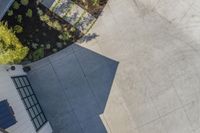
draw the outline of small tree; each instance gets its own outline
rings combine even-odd
[[[23,46],[19,40],[14,33],[12,29],[9,29],[7,24],[3,22],[0,22],[0,64],[15,64],[20,63],[22,59],[26,56],[28,52],[28,48]]]

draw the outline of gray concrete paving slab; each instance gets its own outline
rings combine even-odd
[[[116,133],[183,133],[181,132],[195,133],[199,131],[199,119],[200,115],[197,111],[199,108],[199,67],[200,63],[199,56],[199,17],[199,6],[200,2],[197,0],[192,1],[182,0],[175,1],[171,0],[127,0],[123,1],[117,0],[109,0],[107,5],[102,14],[91,31],[99,35],[95,40],[87,43],[80,43],[81,46],[91,49],[115,60],[120,61],[112,88],[103,115],[103,121],[107,128],[107,132]]]
[[[94,117],[92,118],[88,121],[84,122],[81,123],[82,129],[83,127],[84,132],[88,133],[92,132],[90,133],[107,133],[106,129],[102,127],[102,123],[101,125],[102,122],[100,118],[98,117]]]

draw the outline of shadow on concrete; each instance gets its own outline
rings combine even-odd
[[[114,79],[118,64],[118,62],[79,46],[74,44],[65,49],[53,55],[31,64],[30,65],[32,69],[28,74],[28,76],[47,118],[51,124],[55,133],[105,133],[107,132],[99,116],[99,115],[103,113],[110,93],[113,80]]]
[[[79,40],[80,43],[87,42],[88,42],[100,36],[95,33],[90,33],[86,35],[85,35],[80,39]]]

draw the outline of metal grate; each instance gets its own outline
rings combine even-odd
[[[36,96],[28,79],[27,76],[18,76],[16,77],[12,77],[12,78],[19,93],[21,97],[27,110],[28,111],[32,121],[37,131],[47,122],[47,120],[44,114],[40,105]]]

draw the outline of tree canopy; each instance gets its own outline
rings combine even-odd
[[[17,64],[21,62],[24,59],[28,52],[28,48],[23,46],[22,44],[16,36],[13,30],[11,29],[9,29],[7,24],[3,22],[0,22],[0,64]]]

